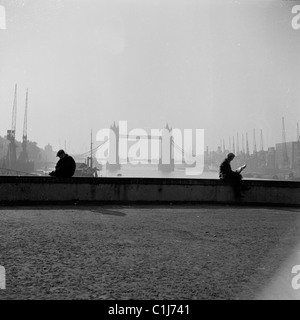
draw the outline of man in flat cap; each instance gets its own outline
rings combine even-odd
[[[49,173],[50,176],[63,177],[72,177],[74,174],[76,168],[76,164],[73,158],[64,152],[62,149],[58,151],[56,156],[60,158],[56,165],[55,169],[56,170]]]
[[[243,197],[242,191],[246,191],[250,188],[245,187],[242,182],[242,178],[241,171],[246,168],[246,165],[241,166],[241,167],[234,171],[232,171],[230,163],[235,157],[234,153],[229,153],[225,159],[220,165],[219,178],[222,180],[229,182],[232,186],[234,190],[235,196],[239,198]]]

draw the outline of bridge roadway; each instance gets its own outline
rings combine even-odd
[[[297,284],[296,274],[292,274],[293,267],[300,264],[300,207],[283,207],[223,205],[90,205],[82,205],[2,206],[0,212],[0,264],[6,268],[6,290],[0,290],[0,299],[136,299],[198,299],[300,299],[300,290],[291,286]]]

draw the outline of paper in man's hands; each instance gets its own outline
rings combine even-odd
[[[236,170],[237,173],[241,173],[246,167],[248,165],[245,164],[237,169]]]

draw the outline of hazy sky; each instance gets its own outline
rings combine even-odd
[[[285,117],[287,140],[296,140],[296,123],[300,121],[300,30],[293,29],[291,23],[293,16],[291,10],[299,1],[242,0],[238,1],[165,0],[0,0],[6,12],[6,29],[0,31],[0,135],[4,136],[10,127],[15,82],[18,86],[17,140],[22,139],[26,87],[29,88],[28,139],[43,147],[49,142],[56,149],[64,146],[66,140],[69,153],[86,151],[89,147],[91,128],[95,137],[98,130],[108,127],[114,121],[127,120],[129,129],[138,128],[161,128],[168,122],[172,128],[205,129],[205,145],[215,149],[222,138],[228,146],[229,136],[248,132],[251,151],[252,145],[253,127],[256,129],[256,140],[259,147],[260,129],[264,132],[264,144],[270,146],[281,141],[281,117]]]

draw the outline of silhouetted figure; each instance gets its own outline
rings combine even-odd
[[[73,158],[64,152],[64,150],[59,150],[56,156],[60,158],[56,165],[55,169],[56,170],[49,173],[50,176],[63,177],[71,177],[74,175],[76,167],[76,164]]]
[[[236,156],[232,153],[229,153],[224,161],[220,164],[219,178],[224,181],[228,182],[233,186],[234,192],[236,197],[243,197],[242,192],[247,190],[250,188],[247,188],[243,185],[241,171],[247,166],[245,165],[244,165],[236,170],[237,171],[232,171],[230,163],[234,158]]]

